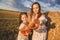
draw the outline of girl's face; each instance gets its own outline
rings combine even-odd
[[[36,15],[39,11],[39,8],[38,4],[34,4],[33,7],[33,11]]]
[[[21,14],[21,19],[23,23],[26,23],[27,21],[27,17],[24,13],[22,16]]]

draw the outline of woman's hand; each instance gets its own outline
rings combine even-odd
[[[40,19],[40,25],[44,24],[43,23],[42,19],[41,21]]]
[[[38,19],[38,14],[36,14],[34,18],[34,19]]]
[[[39,27],[35,30],[40,30],[42,27],[40,24]]]
[[[42,21],[38,21],[40,20],[36,21],[39,22],[34,25],[38,28],[35,29],[38,30],[42,28]]]

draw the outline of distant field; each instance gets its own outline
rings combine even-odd
[[[21,12],[12,11],[4,10],[0,10],[0,18],[18,18],[20,13]]]
[[[0,10],[0,40],[15,40],[17,36],[18,32],[19,20],[19,16],[20,12],[11,11],[5,10]]]

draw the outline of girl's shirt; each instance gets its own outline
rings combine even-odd
[[[23,23],[21,23],[19,29],[21,29],[25,27],[27,27],[27,25]]]
[[[19,30],[18,39],[19,40],[28,40],[28,36],[24,36]],[[27,25],[23,23],[21,23],[19,29],[21,29],[27,27]]]
[[[21,23],[19,29],[19,30],[27,27],[27,25],[23,23]],[[18,32],[22,35],[23,35],[21,32],[21,31]]]

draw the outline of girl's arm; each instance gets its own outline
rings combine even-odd
[[[23,24],[21,24],[19,28],[19,31],[24,31],[25,25]]]
[[[27,25],[27,27],[24,25],[20,25],[19,32],[20,30],[21,34],[25,35],[23,36],[28,36],[30,31],[30,29],[29,29]]]
[[[21,28],[21,29],[18,30],[20,31],[24,31],[25,28]]]

